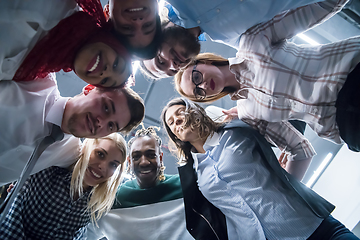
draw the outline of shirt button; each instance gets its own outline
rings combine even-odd
[[[197,24],[200,24],[202,22],[199,20],[197,20]]]
[[[219,14],[220,10],[218,7],[216,10]]]

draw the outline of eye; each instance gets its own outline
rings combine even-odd
[[[103,159],[105,156],[105,154],[103,152],[99,151],[97,151],[97,154],[99,158]]]
[[[156,158],[156,154],[154,153],[149,153],[148,152],[147,157],[151,159],[155,159]]]
[[[114,68],[115,70],[118,65],[119,61],[119,57],[117,57],[114,62],[113,66],[113,70]]]
[[[109,129],[110,131],[114,131],[115,127],[114,128],[114,123],[113,122],[109,122],[108,126],[109,124]]]
[[[107,113],[109,113],[109,108],[106,103],[105,105],[104,103],[104,111]]]
[[[117,168],[118,166],[119,165],[114,162],[111,162],[110,165],[112,168]]]
[[[141,155],[133,155],[132,157],[133,161],[138,161],[140,159]]]
[[[159,63],[159,64],[163,65],[164,63],[159,55],[158,54],[157,59]]]
[[[107,78],[105,78],[101,80],[100,85],[105,85],[108,81],[110,79]]]

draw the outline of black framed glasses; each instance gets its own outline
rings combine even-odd
[[[201,72],[196,70],[197,64],[195,64],[192,71],[191,79],[195,86],[193,93],[194,95],[197,100],[201,100],[205,99],[206,95],[206,93],[204,89],[197,86],[200,85],[202,82],[203,84],[203,76]]]

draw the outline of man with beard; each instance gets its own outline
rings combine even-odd
[[[31,173],[32,174],[51,166],[67,167],[76,161],[78,155],[79,139],[83,137],[92,138],[102,137],[114,132],[127,133],[142,121],[144,114],[144,107],[142,99],[132,90],[127,88],[119,89],[102,89],[91,86],[84,87],[84,92],[74,97],[69,98],[61,97],[55,79],[55,74],[51,73],[46,77],[26,82],[0,81],[0,113],[1,117],[0,124],[0,186],[15,180],[19,177],[21,172],[32,153],[34,149],[42,139],[50,134],[53,125],[58,125],[65,134],[62,140],[51,145],[45,150],[36,163]]]
[[[135,137],[128,142],[129,155],[128,156],[128,167],[136,178],[127,181],[118,189],[115,202],[112,210],[98,221],[99,228],[91,224],[88,227],[87,240],[98,239],[105,236],[108,240],[127,239],[125,240],[152,239],[160,240],[177,239],[186,240],[193,239],[186,229],[185,222],[185,215],[182,192],[179,176],[164,174],[163,155],[161,148],[161,140],[157,135],[153,126],[136,132]]]
[[[237,49],[241,35],[249,28],[259,23],[269,20],[279,13],[286,10],[292,9],[319,1],[320,0],[302,0],[304,1],[288,0],[267,1],[257,0],[252,1],[234,0],[208,0],[204,1],[182,0],[166,0],[171,6],[166,6],[170,9],[169,20],[178,25],[177,31],[180,31],[179,25],[192,33],[188,40],[192,44],[196,44],[199,34],[205,32],[214,41],[221,42]],[[198,54],[198,52],[188,52],[187,56],[182,55],[180,51],[181,47],[174,47],[181,44],[178,39],[174,39],[171,43],[168,38],[170,38],[169,33],[163,40],[159,53],[154,59],[144,61],[140,64],[144,73],[151,78],[156,79],[164,78],[174,76],[178,70],[189,62],[190,58]],[[186,50],[188,46],[182,45]],[[170,28],[175,26],[167,25]],[[163,46],[168,43],[168,47]],[[175,49],[171,51],[167,49]]]

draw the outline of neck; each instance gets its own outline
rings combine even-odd
[[[145,184],[141,183],[137,178],[137,183],[141,189],[147,189],[155,187],[159,182],[159,178],[157,177],[155,181],[150,184]]]
[[[190,142],[192,146],[196,149],[198,153],[205,153],[205,151],[203,147],[204,147],[204,144],[207,138],[206,136],[206,138],[197,140],[198,141]]]

